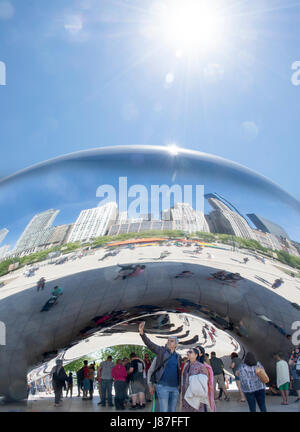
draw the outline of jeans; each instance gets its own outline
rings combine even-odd
[[[178,402],[179,392],[177,387],[171,387],[158,384],[156,386],[156,391],[158,396],[160,409],[160,412],[176,412],[177,402]]]
[[[102,396],[102,403],[104,406],[106,402],[106,398],[108,400],[108,404],[111,405],[112,405],[112,386],[113,380],[111,379],[103,379],[101,380]],[[106,394],[107,392],[107,396]]]
[[[126,398],[126,382],[124,381],[116,381],[114,382],[115,394],[115,408],[118,409],[124,409],[124,402]]]
[[[61,400],[62,394],[62,388],[64,388],[60,385],[57,385],[57,384],[53,382],[53,388],[55,396],[55,404],[59,404]]]
[[[265,401],[265,389],[262,389],[254,392],[246,392],[244,393],[248,403],[250,412],[256,412],[256,401],[262,413],[267,411]]]

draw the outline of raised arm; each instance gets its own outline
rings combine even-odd
[[[143,322],[139,324],[139,332],[142,339],[145,344],[150,350],[156,354],[159,354],[161,351],[162,347],[154,343],[145,335],[144,330],[145,323]]]

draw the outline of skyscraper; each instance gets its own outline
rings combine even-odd
[[[256,237],[247,221],[245,219],[235,208],[231,203],[220,197],[215,194],[206,194],[205,197],[208,201],[211,206],[214,210],[206,217],[211,231],[218,233],[222,233],[236,236],[247,239],[256,239]],[[234,212],[231,208],[235,209]]]
[[[209,228],[203,212],[194,210],[192,206],[188,203],[175,203],[171,209],[162,211],[162,219],[165,221],[174,221],[174,229],[182,230],[190,233],[199,231],[204,232],[209,232]]]
[[[289,237],[282,227],[271,221],[258,215],[254,214],[247,214],[247,216],[253,223],[257,228],[258,229],[265,233],[269,233],[274,235],[279,238],[284,238],[289,239]]]
[[[4,260],[9,253],[10,249],[10,245],[5,245],[1,247],[0,248],[0,261]]]
[[[35,215],[31,220],[25,229],[18,241],[15,247],[14,252],[20,252],[34,250],[34,248],[45,241],[44,237],[49,235],[51,231],[51,226],[54,220],[59,212],[59,210],[50,209],[43,212]]]
[[[112,224],[117,220],[117,213],[118,215],[117,205],[115,202],[111,202],[99,207],[98,207],[81,211],[73,227],[69,237],[68,242],[85,241],[101,236],[104,236],[107,232]]]
[[[5,228],[1,229],[0,230],[0,244],[1,244],[8,233],[9,231]]]

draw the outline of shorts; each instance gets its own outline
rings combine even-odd
[[[240,381],[240,378],[236,376],[235,379],[235,381]]]
[[[214,376],[214,381],[215,385],[218,384],[220,390],[221,389],[226,390],[226,388],[223,374],[219,374]]]
[[[83,389],[86,390],[90,390],[90,380],[87,378],[86,377],[83,381]]]
[[[145,386],[143,382],[139,381],[131,381],[130,384],[130,393],[131,395],[135,395],[139,393],[145,393]]]
[[[293,382],[293,390],[300,390],[300,376],[298,379],[294,379]]]
[[[291,383],[288,382],[284,384],[280,386],[279,385],[279,390],[289,390],[289,384]]]

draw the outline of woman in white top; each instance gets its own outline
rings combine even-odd
[[[280,352],[274,355],[275,360],[277,361],[276,366],[277,387],[280,391],[282,396],[282,405],[288,405],[289,386],[290,384],[290,376],[288,363],[284,360],[283,359],[283,354]]]

